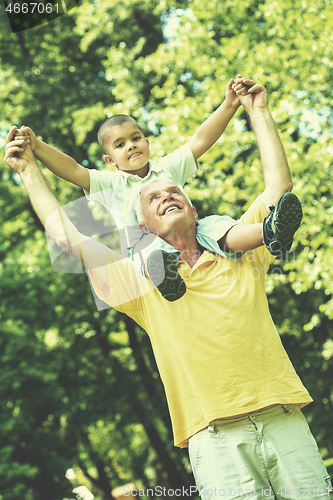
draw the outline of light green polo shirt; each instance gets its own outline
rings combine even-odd
[[[130,231],[127,231],[127,247],[133,247],[142,234],[133,206],[137,195],[143,184],[152,181],[165,181],[174,183],[183,186],[188,179],[197,171],[198,166],[189,145],[185,144],[172,153],[161,158],[156,162],[149,160],[149,172],[144,178],[118,170],[114,171],[106,170],[99,171],[95,169],[89,170],[90,180],[90,192],[85,192],[87,199],[97,201],[103,205],[111,214],[118,229],[129,228],[134,228]]]

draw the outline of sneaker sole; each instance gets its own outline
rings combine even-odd
[[[286,193],[279,201],[275,209],[275,213],[272,220],[272,229],[275,233],[269,245],[269,250],[272,255],[279,256],[282,258],[286,256],[292,245],[294,235],[301,223],[303,214],[301,204],[297,196],[292,193]]]
[[[147,272],[150,279],[154,285],[165,299],[172,302],[182,297],[186,291],[186,287],[185,283],[177,271],[177,260],[174,255],[160,250],[155,250],[149,255],[147,265]]]

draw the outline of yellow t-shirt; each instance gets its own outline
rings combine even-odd
[[[186,283],[187,291],[182,298],[174,302],[165,301],[156,289],[151,289],[149,281],[136,273],[131,262],[122,260],[122,266],[110,266],[109,279],[115,286],[111,292],[91,276],[97,294],[107,303],[130,316],[148,332],[166,393],[173,429],[175,446],[186,447],[190,437],[216,419],[237,416],[277,404],[297,404],[301,407],[311,402],[311,398],[295,371],[284,349],[271,317],[264,288],[264,276],[273,258],[264,246],[258,249],[246,253],[239,260],[233,260],[205,251],[192,269],[184,262],[179,263],[178,270]],[[268,214],[259,196],[241,219],[241,223],[259,223]],[[136,291],[129,295],[129,289]]]

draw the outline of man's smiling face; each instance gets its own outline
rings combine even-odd
[[[141,193],[141,205],[144,218],[144,224],[140,224],[141,229],[146,232],[151,230],[163,239],[172,231],[179,227],[187,228],[188,227],[194,227],[194,232],[198,221],[198,217],[196,209],[190,203],[178,187],[171,183],[163,181],[149,184]]]

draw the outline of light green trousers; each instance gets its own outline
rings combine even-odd
[[[189,443],[189,454],[197,488],[203,500],[221,499],[290,500],[298,499],[307,500],[333,498],[330,479],[306,420],[297,405],[287,406],[278,406],[240,418],[216,421],[210,426],[191,437]]]

